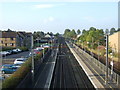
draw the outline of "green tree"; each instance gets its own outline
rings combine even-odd
[[[108,34],[109,34],[109,30],[107,28],[105,31],[105,35]]]
[[[65,37],[69,37],[69,33],[72,31],[69,29],[65,29],[64,34]]]
[[[43,36],[45,35],[44,32],[40,31],[36,32],[34,32],[33,35],[34,39],[45,37]]]
[[[76,34],[77,35],[74,29],[70,32],[70,37],[72,38],[76,38]]]
[[[87,31],[84,29],[83,28],[82,34],[84,35]]]
[[[79,28],[77,31],[78,36],[80,33],[81,35],[81,32]]]
[[[120,29],[119,27],[117,31],[120,31]]]
[[[92,31],[90,30],[95,31],[96,31],[96,28],[92,27],[91,26],[89,30]]]
[[[110,31],[110,35],[111,35],[116,32],[115,28],[111,28]]]

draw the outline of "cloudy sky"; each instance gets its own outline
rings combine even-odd
[[[82,0],[78,2],[78,0],[71,1],[71,2],[67,0],[63,1],[56,0],[58,1],[56,2],[53,0],[49,1],[49,2],[46,0],[44,2],[42,1],[34,0],[34,2],[31,0],[25,2],[25,0],[11,0],[8,2],[5,0],[1,0],[0,5],[0,30],[6,30],[9,28],[16,31],[32,31],[30,32],[38,31],[51,32],[55,33],[60,32],[58,33],[63,33],[66,28],[78,30],[77,29],[83,30],[84,29],[88,29],[91,27],[95,27],[101,29],[109,29],[113,27],[117,28],[118,26],[118,4],[117,0],[106,0],[100,2],[100,0],[95,2],[95,0],[92,0],[88,2],[88,0],[82,1],[84,0]]]

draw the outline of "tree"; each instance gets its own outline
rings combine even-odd
[[[72,31],[69,29],[65,29],[64,34],[65,37],[69,37],[69,33]]]
[[[115,28],[111,28],[110,31],[110,35],[111,35],[116,32]]]
[[[92,31],[90,30],[95,31],[96,31],[96,28],[92,27],[91,26],[89,30]]]
[[[120,31],[120,29],[119,27],[117,31]]]
[[[11,32],[12,30],[8,28],[8,30],[6,31]]]
[[[36,32],[34,32],[33,35],[34,39],[45,37],[43,36],[45,35],[44,32],[40,31]]]
[[[84,29],[83,28],[82,34],[86,34],[84,33],[88,32]]]
[[[78,35],[82,33],[81,32],[78,28],[77,33]]]
[[[77,35],[74,29],[70,32],[70,37],[72,38],[76,38]]]
[[[105,31],[105,35],[109,34],[109,30],[107,28]]]
[[[48,34],[51,36],[55,35],[51,32]]]
[[[58,33],[55,34],[56,38],[57,37],[61,35]]]

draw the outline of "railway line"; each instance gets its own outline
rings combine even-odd
[[[60,88],[64,89],[69,88],[73,88],[77,89],[82,88],[90,88],[94,89],[94,88],[92,84],[89,80],[87,76],[84,71],[83,71],[81,67],[73,55],[70,51],[65,42],[64,38],[61,37],[59,40],[59,50],[57,58],[55,67],[53,75],[51,84],[50,89]]]

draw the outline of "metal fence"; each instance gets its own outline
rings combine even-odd
[[[31,70],[26,76],[20,83],[17,87],[17,89],[20,88],[32,88],[33,84],[34,85],[32,81],[32,75]],[[45,62],[44,61],[45,59],[50,56],[51,52],[51,50],[50,50],[45,54],[44,58],[41,58],[40,61],[39,59],[35,65],[35,74],[36,76],[38,69],[39,71],[40,65],[42,62],[41,61]]]
[[[82,54],[83,52],[85,56],[89,57],[89,59],[92,59],[92,63],[94,63],[97,67],[101,69],[104,74],[106,71],[106,65],[105,65],[90,55],[84,51],[74,44],[74,47],[78,49],[76,50],[79,50]],[[113,71],[112,78],[112,83],[116,83],[119,87],[120,85],[120,75]],[[108,71],[109,76],[107,77],[109,77],[109,81],[110,81],[111,75],[111,68],[109,66]]]

